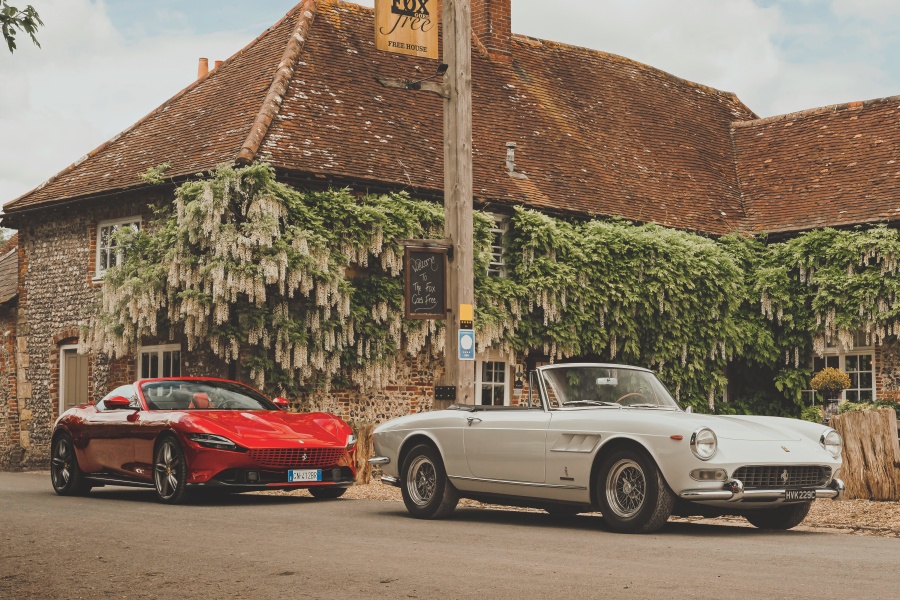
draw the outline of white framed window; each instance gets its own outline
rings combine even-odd
[[[122,263],[124,259],[124,251],[117,243],[115,234],[127,227],[135,231],[140,230],[141,220],[140,215],[122,219],[102,221],[97,226],[95,279],[101,279],[108,269]]]
[[[178,343],[153,346],[143,346],[138,349],[137,358],[137,367],[138,379],[144,379],[164,377],[181,377],[181,347]]]
[[[853,402],[872,402],[876,397],[874,366],[874,349],[866,343],[865,335],[858,331],[853,340],[854,346],[852,350],[844,352],[836,345],[827,345],[823,356],[813,358],[813,374],[817,373],[826,367],[837,368],[848,374],[851,381],[851,386],[843,392],[841,398]]]
[[[506,267],[504,253],[504,238],[509,229],[509,219],[499,215],[492,215],[493,217],[495,226],[491,228],[492,239],[491,244],[491,257],[488,269],[488,275],[501,278],[506,277]]]
[[[510,363],[508,358],[497,353],[484,353],[476,362],[476,403],[480,405],[487,405],[508,406],[510,402]]]

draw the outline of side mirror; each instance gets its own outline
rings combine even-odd
[[[122,396],[114,396],[107,399],[104,403],[105,408],[112,410],[131,409],[135,408],[131,404],[130,400]]]
[[[685,408],[685,412],[689,414],[693,412],[693,408],[692,406],[688,406]]]
[[[277,397],[273,399],[273,403],[281,410],[287,410],[290,406],[290,401],[282,397]]]

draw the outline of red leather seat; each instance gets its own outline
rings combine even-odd
[[[189,406],[189,409],[206,409],[211,408],[211,404],[209,398],[207,394],[202,392],[194,393],[192,400]]]

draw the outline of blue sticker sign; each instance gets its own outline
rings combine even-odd
[[[466,329],[462,329],[458,331],[458,360],[475,360],[475,337],[474,330]]]

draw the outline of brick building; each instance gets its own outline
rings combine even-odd
[[[0,255],[0,320],[4,337],[0,346],[0,468],[45,464],[52,422],[64,407],[99,398],[115,385],[138,377],[181,373],[228,375],[225,364],[200,353],[188,353],[177,340],[145,340],[133,357],[114,361],[75,352],[80,330],[96,300],[105,269],[118,259],[109,235],[119,227],[140,227],[150,216],[149,204],[171,200],[174,187],[145,185],[137,175],[167,161],[175,183],[222,163],[270,162],[284,181],[300,188],[348,187],[361,192],[405,189],[417,197],[439,201],[443,193],[442,104],[437,96],[380,88],[373,76],[409,77],[434,73],[437,61],[375,51],[372,9],[332,0],[304,0],[257,39],[144,118],[34,190],[4,205],[4,225],[18,229],[18,238]],[[787,235],[816,227],[899,221],[900,98],[891,98],[833,106],[761,120],[733,94],[693,83],[619,56],[510,33],[511,0],[472,0],[474,196],[476,205],[498,214],[498,229],[513,205],[523,205],[560,215],[618,217],[713,235],[739,230]],[[363,396],[350,389],[330,394],[322,406],[353,418],[377,420],[430,406],[436,365],[428,359],[409,358],[381,394]],[[872,395],[878,382],[894,386],[900,350],[859,346],[851,356],[834,352],[825,361],[866,370]],[[478,384],[508,404],[515,357],[486,353],[477,362]],[[508,144],[515,143],[515,155],[507,160]]]

